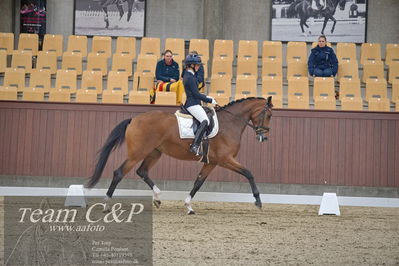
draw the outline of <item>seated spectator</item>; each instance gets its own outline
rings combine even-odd
[[[310,75],[314,77],[333,77],[337,74],[338,68],[338,61],[336,56],[334,50],[326,45],[327,41],[325,36],[321,35],[318,40],[318,46],[312,49],[309,57],[308,64],[308,70]]]

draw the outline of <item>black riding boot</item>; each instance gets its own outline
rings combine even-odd
[[[205,119],[200,125],[197,131],[196,132],[193,142],[190,146],[190,151],[196,155],[198,156],[202,156],[202,154],[200,151],[200,144],[201,142],[208,125],[207,121]]]

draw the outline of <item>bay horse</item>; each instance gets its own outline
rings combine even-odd
[[[189,151],[189,147],[192,141],[191,139],[180,139],[175,114],[154,110],[123,121],[114,128],[108,137],[104,145],[100,150],[98,159],[93,174],[86,185],[87,188],[92,188],[98,183],[110,154],[114,149],[122,144],[126,139],[127,147],[127,157],[120,167],[114,171],[112,181],[106,195],[106,201],[110,200],[118,184],[122,179],[137,163],[142,162],[136,172],[153,191],[154,195],[153,203],[156,207],[160,207],[160,190],[149,177],[148,172],[156,163],[163,153],[180,160],[198,161],[199,157]],[[251,187],[256,206],[261,208],[262,204],[254,178],[249,170],[235,159],[238,153],[242,134],[247,125],[255,130],[256,138],[259,142],[267,141],[269,133],[269,124],[272,114],[271,96],[266,99],[253,97],[237,100],[222,107],[216,107],[219,124],[219,131],[217,135],[209,140],[209,162],[203,165],[195,181],[192,189],[185,201],[185,205],[188,210],[188,214],[196,214],[191,206],[191,200],[214,168],[218,165],[231,170],[246,177]]]
[[[339,5],[340,10],[345,10],[346,0],[326,0],[326,6],[321,10],[317,10],[312,8],[312,0],[297,0],[290,5],[286,14],[290,17],[294,17],[297,13],[300,19],[300,26],[303,34],[307,35],[306,34],[303,26],[309,27],[306,22],[311,17],[315,17],[320,16],[324,17],[323,27],[321,33],[323,35],[328,21],[331,20],[333,21],[333,25],[331,31],[332,34],[335,30],[336,22],[337,22],[334,16],[337,6]]]
[[[127,21],[129,22],[132,15],[132,11],[134,6],[137,11],[136,2],[140,0],[95,0],[93,1],[99,2],[104,12],[104,20],[106,24],[106,28],[109,28],[108,7],[110,5],[116,5],[119,12],[120,18],[121,20],[124,14],[123,6],[123,2],[127,1],[128,3],[128,10]]]

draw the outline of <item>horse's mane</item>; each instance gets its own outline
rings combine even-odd
[[[264,99],[265,101],[265,98],[261,97],[250,97],[246,98],[243,98],[230,102],[227,104],[223,106],[221,106],[215,110],[218,111],[223,110],[237,103],[239,103],[250,100],[257,99]]]

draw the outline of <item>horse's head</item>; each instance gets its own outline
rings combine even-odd
[[[339,3],[339,7],[342,12],[345,8],[346,2],[346,0],[340,0]]]
[[[260,142],[266,141],[268,139],[269,129],[270,131],[269,125],[272,114],[272,108],[273,106],[271,101],[273,96],[269,96],[266,101],[266,104],[261,106],[255,110],[254,111],[250,119],[251,119],[254,129],[256,133],[256,139]]]

